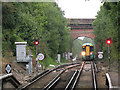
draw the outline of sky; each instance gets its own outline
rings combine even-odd
[[[104,3],[101,3],[101,0],[54,0],[59,4],[57,5],[61,8],[62,12],[63,10],[65,14],[64,17],[69,18],[96,18],[94,17],[98,14],[96,13],[100,10],[100,6]]]
[[[79,37],[77,38],[83,40],[85,37]]]

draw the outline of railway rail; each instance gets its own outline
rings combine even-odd
[[[94,90],[98,89],[97,88],[97,83],[95,71],[95,66],[96,68],[95,63],[91,62],[92,74],[93,82],[93,86]],[[97,70],[96,69],[96,71],[97,71]]]
[[[21,85],[19,81],[14,77],[12,73],[8,74],[5,75],[1,76],[0,75],[0,79],[1,87],[0,88],[1,90],[7,88],[16,88],[16,89]],[[8,85],[9,85],[9,86],[8,87]]]
[[[67,89],[71,90],[69,89],[73,90],[75,87],[77,83],[81,73],[82,73],[82,72],[85,62],[83,62],[81,66],[80,70],[76,70],[76,72],[75,72],[70,80],[65,88],[65,90],[69,90]]]
[[[47,71],[44,72],[43,75],[37,76],[34,81],[34,79],[31,79],[31,82],[25,86],[21,88],[23,89],[22,90],[30,88],[41,88],[43,90],[47,90],[52,89],[61,88],[65,90],[70,90],[70,89],[72,90],[78,88],[83,88],[82,86],[79,86],[79,83],[84,83],[80,80],[83,79],[85,78],[83,77],[85,72],[88,72],[86,74],[87,77],[89,75],[87,75],[88,73],[89,72],[91,80],[88,82],[93,84],[91,84],[91,87],[88,86],[88,89],[89,88],[94,88],[94,90],[98,89],[97,88],[97,85],[95,71],[98,72],[95,70],[98,70],[94,67],[96,66],[95,63],[91,62],[93,61],[89,62],[89,63],[84,61],[81,65],[80,63],[71,64],[64,66],[56,67],[58,68]],[[89,67],[89,70],[87,71],[87,69],[86,70],[84,66],[86,65],[86,67]],[[40,83],[41,81],[42,83],[42,84]],[[86,85],[84,88],[86,87],[87,87]],[[88,83],[87,81],[86,83]]]
[[[69,64],[57,67],[57,68],[47,71],[40,75],[35,77],[30,80],[31,82],[21,88],[23,90],[30,88],[41,88],[45,89],[53,87],[51,86],[57,83],[55,82],[58,82],[60,79],[60,77],[59,77],[61,74],[69,69],[79,66],[80,66],[80,62],[79,64],[77,63],[71,63],[73,64]],[[38,85],[38,82],[40,84],[41,81],[43,83],[41,84],[43,85]],[[39,87],[34,86],[37,84]],[[57,72],[59,68],[60,72]],[[44,81],[45,84],[43,84]],[[49,84],[46,84],[47,83]]]
[[[98,71],[94,62],[91,61],[87,62],[89,61],[84,61],[81,63],[76,63],[68,64],[56,67],[56,68],[49,70],[45,70],[45,71],[30,79],[28,84],[24,86],[20,86],[20,83],[16,80],[12,74],[5,75],[0,77],[0,80],[4,81],[3,82],[3,84],[1,88],[4,88],[5,87],[5,83],[9,81],[14,87],[14,88],[18,88],[22,90],[25,90],[31,88],[41,88],[43,90],[56,89],[60,88],[66,90],[71,90],[81,88],[91,88],[95,90],[97,89],[97,87],[96,74],[94,73],[98,72]]]
[[[64,88],[64,86],[62,86],[64,90],[65,89],[66,90],[70,89],[71,87],[74,87],[75,83],[72,82],[77,81],[78,78],[76,77],[80,73],[77,69],[75,72],[74,71],[69,81],[67,83]],[[56,78],[53,79],[53,81],[50,82],[47,86],[45,86],[43,90],[48,90],[48,89],[52,89],[55,88],[55,87],[58,88],[58,87],[56,87],[57,85],[56,85],[58,83],[59,86],[61,86],[61,85],[59,85],[60,83],[58,83],[62,79],[62,76],[59,75],[59,76],[57,76]],[[80,65],[74,65],[74,66],[70,66],[70,67],[68,67],[64,70],[69,69]],[[82,65],[83,66],[83,65]],[[55,86],[56,85],[56,86]]]
[[[96,74],[95,75],[96,71],[96,67],[95,63],[91,61],[91,62],[86,61],[82,70],[79,76],[78,75],[79,80],[77,85],[75,85],[76,87],[75,86],[76,89],[81,88],[91,88],[95,90],[97,89],[97,85]],[[71,89],[72,90],[75,88]]]

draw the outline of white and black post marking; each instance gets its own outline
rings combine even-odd
[[[11,73],[12,69],[10,64],[8,64],[5,66],[5,70],[7,74]]]

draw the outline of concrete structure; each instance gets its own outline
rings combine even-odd
[[[95,19],[68,19],[68,25],[71,29],[71,34],[74,39],[78,38],[79,37],[88,37],[92,39],[96,38],[95,37],[95,35],[93,33],[93,28],[92,24]]]
[[[16,56],[17,62],[24,62],[26,61],[22,61],[25,59],[26,55],[26,46],[27,42],[15,42],[16,46]]]
[[[59,64],[61,61],[60,58],[61,60],[61,55],[59,54],[58,53],[57,57]]]
[[[17,62],[26,63],[28,63],[26,65],[26,69],[30,75],[32,72],[32,58],[31,51],[30,49],[29,55],[26,56],[26,46],[27,42],[15,42],[16,46],[16,58]]]
[[[109,72],[107,73],[106,74],[106,84],[109,88],[109,90],[120,90],[119,76],[119,73],[115,72]]]

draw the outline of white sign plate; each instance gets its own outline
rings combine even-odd
[[[103,57],[102,53],[101,55],[100,53],[98,56],[99,59],[102,59]]]
[[[10,64],[7,64],[5,67],[5,69],[8,74],[11,73],[12,69]]]
[[[44,58],[44,54],[40,53],[37,55],[37,59],[39,60],[43,60]]]

